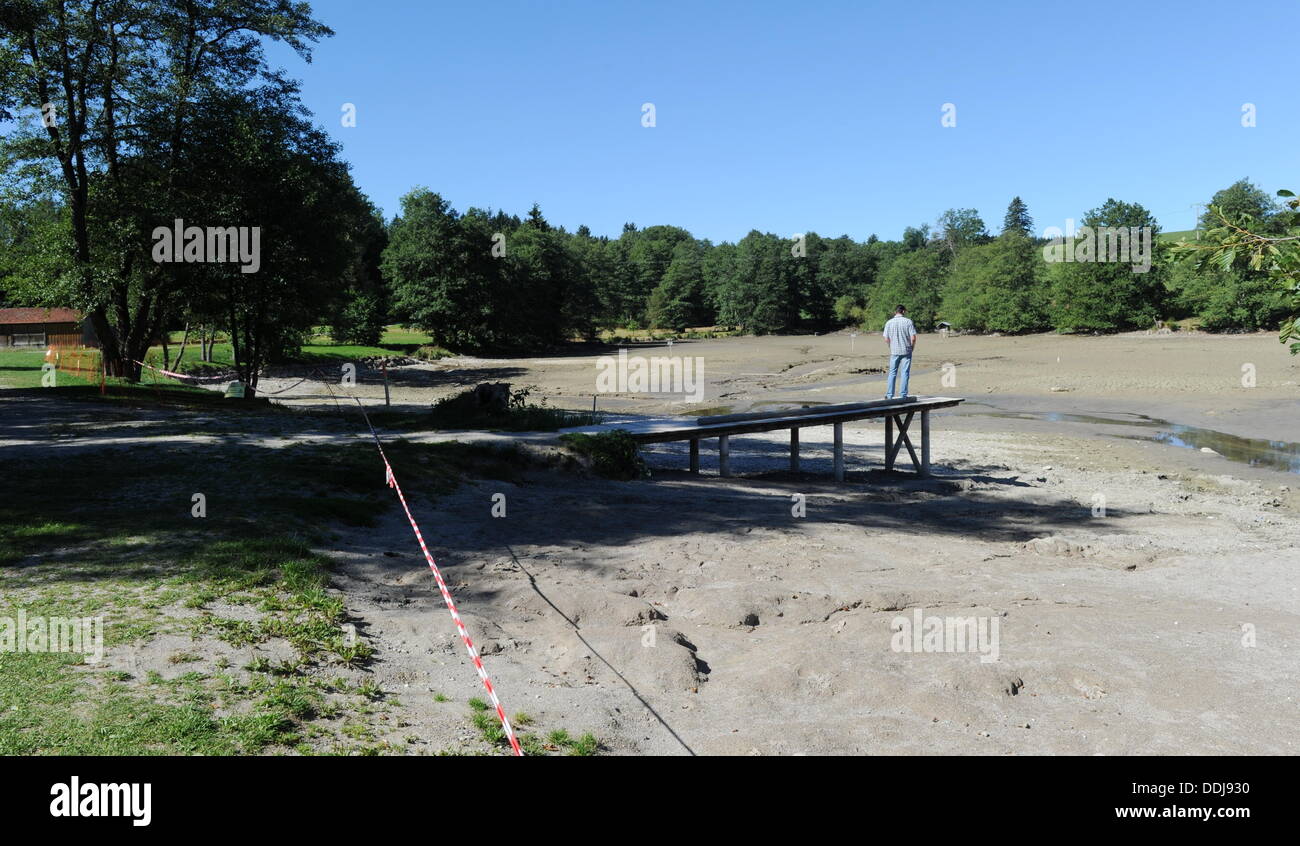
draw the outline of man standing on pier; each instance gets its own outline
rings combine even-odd
[[[890,346],[890,358],[885,399],[904,398],[908,396],[908,386],[912,356],[916,341],[916,330],[914,324],[906,315],[906,308],[902,305],[898,305],[895,316],[885,324],[882,336]],[[895,393],[896,377],[899,379],[897,395]]]

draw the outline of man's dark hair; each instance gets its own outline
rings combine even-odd
[[[896,309],[896,313],[901,314],[905,313],[906,309],[904,305],[898,305]]]

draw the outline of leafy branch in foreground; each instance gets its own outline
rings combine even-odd
[[[1283,343],[1291,342],[1289,349],[1292,355],[1300,354],[1300,199],[1290,190],[1279,190],[1276,194],[1284,200],[1284,209],[1271,217],[1271,222],[1285,234],[1279,235],[1266,235],[1251,229],[1256,218],[1245,214],[1230,215],[1220,207],[1212,206],[1209,212],[1219,225],[1210,228],[1197,243],[1181,241],[1171,249],[1175,257],[1192,261],[1198,269],[1210,264],[1226,271],[1234,268],[1266,273],[1269,278],[1294,298],[1294,313],[1281,325],[1279,340]]]

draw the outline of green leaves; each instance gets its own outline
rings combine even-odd
[[[1017,333],[1047,328],[1045,266],[1039,250],[1018,228],[1011,228],[989,244],[968,247],[956,256],[944,289],[942,312],[944,319],[963,329]]]
[[[1268,280],[1268,290],[1258,292],[1252,301],[1265,310],[1269,323],[1277,308],[1275,304],[1279,297],[1289,297],[1291,314],[1282,322],[1279,339],[1283,344],[1300,338],[1300,322],[1295,314],[1300,308],[1300,216],[1294,211],[1300,204],[1293,192],[1285,189],[1276,192],[1279,197],[1287,198],[1286,209],[1269,213],[1261,224],[1254,216],[1241,210],[1212,204],[1204,217],[1213,224],[1199,242],[1178,244],[1170,250],[1176,258],[1199,268],[1211,264],[1221,271],[1254,274]],[[1294,343],[1289,348],[1292,355],[1300,353],[1300,343]],[[1246,317],[1256,322],[1261,315],[1256,309]]]

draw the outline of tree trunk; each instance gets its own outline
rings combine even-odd
[[[187,320],[185,326],[181,343],[174,366],[178,373],[185,353],[191,326]]]

